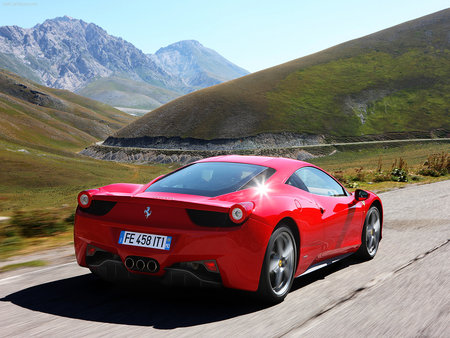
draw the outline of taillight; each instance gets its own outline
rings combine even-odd
[[[229,216],[232,222],[236,223],[237,224],[243,223],[249,216],[253,210],[254,206],[255,205],[251,202],[244,202],[242,203],[236,204],[231,207],[229,212]]]
[[[92,200],[92,197],[89,191],[83,191],[79,193],[78,198],[78,203],[80,207],[84,208],[88,208],[91,204]]]

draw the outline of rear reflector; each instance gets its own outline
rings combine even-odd
[[[93,256],[96,252],[97,249],[95,249],[97,248],[91,245],[87,245],[87,253],[86,251],[87,256]]]
[[[213,272],[218,272],[218,268],[216,262],[212,260],[210,261],[204,261],[203,264],[208,271]]]

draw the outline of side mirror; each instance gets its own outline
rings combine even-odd
[[[369,193],[366,191],[359,189],[358,189],[354,191],[355,200],[360,201],[361,201],[365,200],[369,198]]]

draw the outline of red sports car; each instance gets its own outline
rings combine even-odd
[[[357,189],[352,195],[335,179],[317,166],[293,159],[234,155],[203,159],[155,179],[146,185],[130,184],[115,184],[79,193],[74,230],[75,250],[78,263],[106,280],[152,276],[169,283],[196,283],[200,285],[217,285],[256,292],[264,299],[271,302],[283,301],[290,289],[294,278],[355,253],[364,260],[375,257],[382,234],[382,203],[374,193]]]

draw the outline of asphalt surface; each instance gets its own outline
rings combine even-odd
[[[377,255],[373,261],[361,263],[350,257],[331,266],[296,279],[291,292],[283,303],[269,307],[261,305],[246,293],[233,290],[176,289],[152,285],[114,285],[102,283],[72,261],[65,263],[59,258],[58,264],[42,268],[20,270],[6,274],[0,274],[0,336],[111,336],[251,336],[260,337],[287,336],[336,337],[361,336],[425,336],[450,337],[450,180],[433,184],[412,186],[380,194],[385,210],[384,236]],[[55,251],[55,255],[62,255],[61,251]]]

